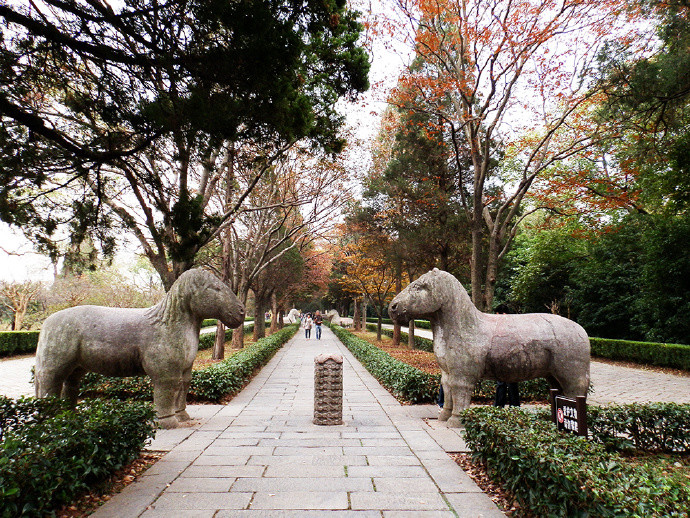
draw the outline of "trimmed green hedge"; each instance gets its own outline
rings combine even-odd
[[[596,338],[590,338],[592,355],[608,358],[614,360],[632,361],[638,363],[690,370],[690,345],[657,343],[651,342],[639,342],[623,340]]]
[[[9,518],[18,516],[39,517],[50,515],[62,505],[69,502],[137,457],[148,439],[153,436],[155,428],[153,410],[151,404],[94,400],[80,403],[75,411],[68,409],[66,402],[58,399],[21,399],[16,401],[0,396],[0,429],[4,430],[4,436],[0,445],[0,516]]]
[[[522,509],[536,516],[590,516],[603,517],[638,516],[687,517],[690,509],[690,485],[651,463],[628,463],[617,453],[607,451],[602,444],[569,434],[558,432],[546,416],[547,412],[532,413],[514,409],[501,409],[493,407],[477,407],[463,411],[462,418],[466,428],[465,440],[475,456],[486,464],[490,477],[516,496]],[[685,420],[690,420],[690,413],[686,413]]]
[[[273,356],[298,330],[298,326],[294,323],[271,335],[245,347],[225,360],[198,371],[193,371],[190,394],[195,397],[212,401],[217,401],[225,396],[238,393],[253,374],[254,370],[266,364]]]
[[[426,320],[415,320],[415,327],[420,328],[427,329],[431,329],[430,321]],[[393,325],[392,319],[382,318],[382,324]],[[379,319],[375,318],[367,318],[367,323],[377,323]]]
[[[433,340],[419,336],[415,334],[414,338],[415,348],[421,350],[429,352],[433,352]],[[391,329],[382,328],[382,334],[391,337],[393,336],[393,330]],[[401,331],[401,341],[406,343],[409,337],[408,333]],[[367,330],[371,331],[376,332],[377,328],[377,324],[367,324]]]
[[[0,357],[34,353],[38,343],[39,331],[9,331],[5,332],[0,332]]]
[[[364,340],[359,338],[337,325],[331,325],[331,329],[341,341],[378,381],[397,398],[414,403],[426,403],[435,401],[438,394],[440,379],[440,375],[431,375],[396,359],[377,347]]]
[[[690,404],[664,403],[643,404],[635,403],[624,405],[609,405],[602,407],[592,406],[588,407],[588,427],[594,440],[603,444],[609,449],[621,451],[690,452]]]
[[[227,395],[237,394],[248,380],[255,369],[265,364],[279,348],[291,338],[298,329],[298,325],[291,325],[276,333],[247,346],[221,362],[215,363],[204,369],[193,371],[189,399],[215,402]],[[108,377],[93,373],[87,373],[82,380],[80,393],[80,397],[105,397],[119,399],[128,399],[149,401],[153,399],[153,389],[149,376],[138,376],[121,378],[115,377]],[[210,333],[204,336],[213,344],[215,334]],[[230,336],[231,331],[227,331],[226,337]]]

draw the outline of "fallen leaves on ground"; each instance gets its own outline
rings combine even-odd
[[[167,452],[157,451],[143,451],[140,456],[131,463],[114,473],[110,478],[94,487],[90,492],[81,496],[80,498],[58,510],[56,514],[57,518],[80,518],[88,516],[92,513],[100,506],[109,500],[116,494],[120,492],[128,485],[135,481],[142,473],[163,456]]]
[[[395,358],[430,374],[440,374],[440,369],[434,353],[416,349],[408,349],[406,343],[396,347],[393,344],[392,338],[384,335],[380,341],[376,339],[376,333],[370,332],[353,332],[356,336],[369,342],[383,350]]]
[[[472,458],[471,454],[465,453],[449,453],[449,455],[492,500],[508,517],[515,518],[536,518],[533,514],[525,512],[511,494],[503,489],[500,485],[491,480],[484,465],[479,461]]]

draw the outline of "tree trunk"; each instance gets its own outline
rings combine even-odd
[[[213,352],[213,359],[224,359],[225,343],[225,327],[222,322],[218,321],[217,324],[215,340]]]
[[[244,326],[242,326],[233,330],[232,337],[232,348],[237,350],[238,349],[242,349],[244,346]]]
[[[377,341],[381,341],[382,339],[382,317],[380,313],[379,314],[377,318]]]
[[[395,284],[396,294],[400,293],[402,289],[402,262],[399,257],[396,259]],[[401,326],[396,320],[393,324],[393,347],[400,347],[401,335]]]
[[[411,320],[408,325],[408,347],[410,350],[415,349],[415,324],[414,320]]]
[[[256,295],[255,300],[255,307],[254,326],[253,335],[255,341],[265,337],[265,311],[267,307],[267,302],[264,296]]]
[[[14,330],[18,331],[22,329],[24,318],[26,311],[25,309],[19,309],[21,310],[16,311],[14,315]]]
[[[482,311],[492,312],[493,301],[497,277],[498,268],[499,242],[494,236],[491,236],[488,253],[486,268],[486,277],[483,298],[484,302]]]
[[[362,304],[362,330],[365,331],[367,330],[367,304],[364,298],[363,297]]]
[[[278,324],[279,329],[283,329],[284,325],[284,311],[281,309],[279,313],[279,317]]]
[[[270,334],[277,332],[278,328],[278,311],[279,313],[277,297],[274,292],[271,297],[271,315]]]
[[[483,281],[482,238],[481,220],[478,226],[474,221],[472,227],[472,243],[471,266],[471,278],[472,300],[475,305],[480,311],[484,310],[483,290],[482,287]]]
[[[353,316],[354,324],[354,330],[357,332],[362,331],[361,324],[360,305],[358,299],[355,298],[354,303],[354,318]]]

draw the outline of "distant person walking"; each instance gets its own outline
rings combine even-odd
[[[313,321],[310,314],[308,314],[304,317],[303,322],[303,327],[305,330],[305,338],[308,339],[310,338],[311,329],[312,327]]]
[[[323,320],[322,315],[321,315],[319,310],[317,310],[315,314],[313,322],[316,327],[316,339],[319,340],[321,339],[322,325]]]

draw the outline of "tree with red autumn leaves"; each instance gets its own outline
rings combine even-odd
[[[460,192],[461,204],[468,221],[472,238],[471,287],[473,301],[482,310],[491,310],[499,264],[509,248],[523,217],[546,206],[538,202],[527,207],[523,204],[536,182],[573,157],[586,156],[602,139],[602,127],[593,116],[601,99],[600,90],[587,80],[595,66],[598,52],[608,36],[627,44],[634,44],[636,25],[627,23],[637,14],[621,3],[608,0],[434,0],[398,0],[396,4],[407,26],[389,20],[388,27],[405,33],[414,47],[415,61],[423,64],[404,71],[389,101],[403,109],[415,101],[410,109],[432,115],[434,124],[441,124],[455,152],[456,165],[463,176]],[[463,163],[469,147],[469,163]]]

